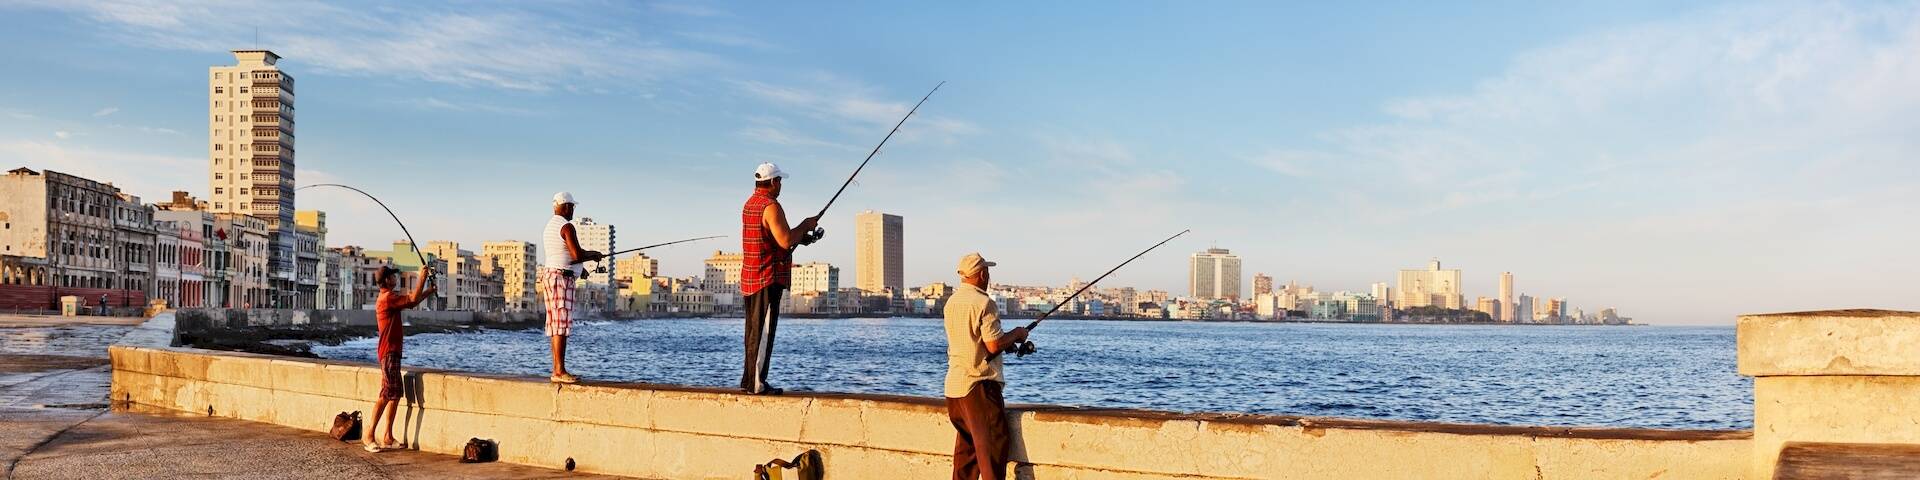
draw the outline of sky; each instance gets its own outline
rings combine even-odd
[[[738,213],[757,163],[774,162],[791,173],[782,200],[797,218],[816,211],[899,117],[937,82],[948,82],[879,154],[823,220],[828,236],[796,257],[841,265],[843,284],[853,284],[854,214],[869,209],[905,216],[907,284],[953,281],[952,264],[972,250],[998,262],[996,282],[1063,285],[1075,275],[1086,280],[1177,230],[1194,231],[1104,282],[1185,294],[1187,255],[1214,246],[1242,256],[1245,270],[1328,290],[1360,290],[1435,259],[1464,272],[1467,299],[1494,295],[1499,272],[1514,272],[1517,291],[1594,312],[1607,306],[1649,324],[1729,324],[1742,313],[1857,307],[1920,309],[1920,222],[1920,3],[1658,1],[1308,4],[1281,2],[737,3],[600,1],[405,3],[0,0],[0,166],[51,169],[111,182],[155,202],[176,189],[207,196],[206,68],[233,63],[230,49],[270,48],[297,82],[298,183],[343,182],[379,194],[423,241],[537,240],[554,191],[572,191],[581,216],[616,225],[622,247],[709,234],[730,238],[657,250],[663,275],[698,275],[713,250],[737,251]],[[297,207],[329,212],[330,245],[384,246],[401,235],[373,204],[345,193],[306,190]]]

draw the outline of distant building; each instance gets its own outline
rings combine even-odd
[[[1269,294],[1273,293],[1273,278],[1263,273],[1258,273],[1253,276],[1253,287],[1252,295],[1257,297],[1263,294]]]
[[[1442,270],[1440,261],[1434,259],[1426,270],[1400,270],[1399,275],[1399,298],[1395,307],[1403,309],[1427,306],[1433,306],[1451,309],[1460,309],[1464,300],[1461,291],[1461,271],[1457,269]]]
[[[889,289],[894,292],[904,292],[904,244],[903,217],[867,210],[856,215],[856,287],[869,292],[877,292]]]
[[[741,253],[729,253],[722,251],[717,251],[705,261],[704,289],[715,309],[730,311],[741,306],[739,290],[743,258]]]
[[[1371,296],[1375,299],[1377,303],[1384,307],[1392,298],[1391,289],[1388,283],[1384,282],[1378,282],[1370,285]]]
[[[1496,321],[1500,318],[1501,306],[1501,302],[1498,298],[1478,297],[1477,300],[1475,310],[1487,314],[1489,318]]]
[[[520,311],[529,311],[539,309],[540,298],[537,292],[537,270],[536,263],[538,259],[536,247],[530,242],[512,240],[483,242],[482,254],[491,265],[490,269],[498,273],[501,279],[503,301],[507,310]]]
[[[1189,283],[1190,296],[1200,300],[1219,300],[1238,301],[1241,297],[1241,258],[1232,254],[1227,249],[1210,248],[1204,251],[1195,253],[1190,256]]]
[[[1513,273],[1509,272],[1504,272],[1500,275],[1498,291],[1500,306],[1498,313],[1493,314],[1495,321],[1511,323],[1517,323],[1514,311]]]
[[[1517,296],[1513,310],[1515,313],[1515,323],[1539,323],[1534,317],[1535,305],[1535,298],[1524,294]]]
[[[637,253],[628,257],[615,260],[615,279],[624,282],[635,282],[658,276],[658,260],[641,253]]]
[[[799,313],[838,313],[840,268],[824,262],[809,262],[793,266],[791,273],[792,286],[788,293],[792,296],[810,296],[806,300],[808,308],[804,310],[796,309],[792,311]],[[795,304],[801,303],[796,300]]]

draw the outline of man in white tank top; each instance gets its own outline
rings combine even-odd
[[[582,263],[598,260],[604,257],[603,253],[581,249],[571,220],[574,214],[575,202],[570,192],[559,192],[553,198],[554,216],[550,217],[542,236],[543,259],[540,279],[546,313],[545,333],[549,338],[552,351],[552,373],[549,380],[556,383],[576,383],[579,379],[565,369],[565,355],[567,339],[570,334],[576,280],[583,272]]]

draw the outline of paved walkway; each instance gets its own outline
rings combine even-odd
[[[106,347],[119,341],[163,343],[167,337],[129,322],[112,323],[62,322],[56,317],[0,316],[0,479],[230,478],[377,479],[483,479],[613,478],[501,463],[459,464],[457,457],[404,450],[370,455],[353,444],[335,441],[319,433],[274,425],[169,412],[109,410],[106,399],[111,379]]]

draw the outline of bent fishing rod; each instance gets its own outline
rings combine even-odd
[[[931,90],[904,115],[882,140],[877,144],[863,161],[822,208],[813,218],[822,218],[836,200],[850,185],[864,168],[877,154],[892,136],[897,133],[906,120],[916,114],[918,108],[923,104],[946,82],[942,81]],[[814,231],[808,233],[801,241],[800,245],[809,245],[817,241],[824,236],[825,231],[823,227],[817,227]]]
[[[340,184],[322,183],[324,184],[313,184],[297,187],[295,191],[316,187],[334,187],[346,189],[360,194],[373,201],[384,209],[398,225],[414,250],[418,258],[423,271],[430,271],[431,267],[425,258],[418,242],[414,240],[406,226],[386,204],[368,192],[351,186]],[[428,275],[426,281],[433,282],[433,275]]]
[[[721,236],[706,236],[656,244],[630,249],[613,252],[604,255],[607,259],[620,254],[642,251],[653,248],[689,242],[712,239],[721,238],[726,237],[723,235]]]
[[[1140,252],[1084,285],[1034,320],[1025,327],[1029,334],[1044,320],[1072,301],[1076,297],[1088,290],[1105,278],[1135,260],[1171,241],[1190,232],[1190,230],[1184,230]],[[1034,353],[1035,347],[1032,340],[1015,343],[1011,350],[1019,357]]]

